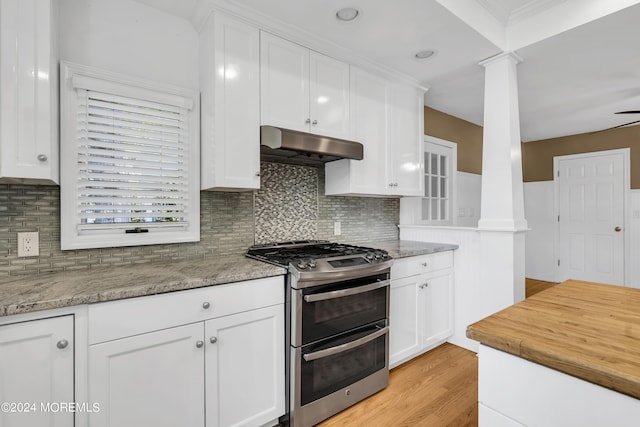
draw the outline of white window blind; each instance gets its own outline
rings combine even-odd
[[[132,82],[131,79],[97,71],[86,67],[64,63],[68,84],[62,97],[61,120],[63,165],[61,193],[62,241],[63,249],[167,243],[199,240],[199,178],[197,134],[198,121],[193,100],[157,90],[147,82]]]
[[[160,222],[171,222],[177,225],[187,222],[189,205],[188,182],[188,123],[185,109],[168,105],[85,90],[78,90],[78,179],[78,208],[82,227],[110,223],[125,223],[140,224]]]

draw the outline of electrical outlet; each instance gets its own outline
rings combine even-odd
[[[339,236],[337,235],[341,235],[341,222],[339,221],[335,221],[334,224],[334,235]]]
[[[24,257],[39,256],[39,232],[24,232],[22,233],[18,233],[18,257]]]

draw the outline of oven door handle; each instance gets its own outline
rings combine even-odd
[[[333,291],[324,293],[316,294],[305,295],[304,300],[309,303],[326,300],[344,297],[363,293],[378,289],[389,285],[390,281],[388,280],[384,280],[382,281],[357,287]]]
[[[304,360],[308,362],[338,354],[352,349],[365,344],[378,338],[388,333],[390,327],[385,326],[372,333],[368,335],[348,343],[343,344],[323,350],[315,351],[317,352],[303,354]]]

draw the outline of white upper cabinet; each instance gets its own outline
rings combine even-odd
[[[421,196],[423,187],[421,171],[423,167],[422,148],[423,124],[423,112],[422,91],[410,86],[393,83],[383,78],[351,66],[351,132],[354,139],[364,145],[364,157],[362,161],[348,160],[339,160],[325,164],[326,176],[326,195]]]
[[[57,70],[56,45],[57,39],[55,35],[56,19],[53,0],[1,0],[0,5],[0,182],[22,182],[36,184],[55,184],[59,182]]]
[[[422,144],[424,131],[424,92],[418,88],[399,84],[394,84],[392,88],[391,131],[387,146],[388,166],[391,179],[393,194],[405,196],[423,196],[424,192],[422,175],[423,163],[423,148]]]
[[[209,19],[200,35],[201,97],[201,189],[224,190],[231,191],[259,189],[260,185],[259,171],[260,167],[260,105],[257,99],[260,93],[260,75],[259,60],[260,38],[258,29],[220,13],[216,12]]]
[[[260,72],[261,76],[261,124],[341,138],[349,138],[349,65],[267,33],[261,32]]]
[[[343,194],[352,194],[375,195],[388,193],[386,169],[386,146],[389,128],[387,111],[389,100],[390,85],[387,80],[352,66],[351,73],[351,129],[352,137],[364,145],[364,159],[359,161],[346,159],[330,162],[325,165],[326,175],[326,195]]]

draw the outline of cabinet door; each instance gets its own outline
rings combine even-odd
[[[450,270],[445,270],[440,272],[419,276],[422,287],[420,290],[425,294],[424,305],[425,312],[424,317],[424,329],[422,339],[422,346],[426,348],[439,344],[444,341],[453,334],[453,278]]]
[[[401,362],[419,353],[422,345],[420,331],[419,316],[423,313],[419,306],[422,302],[419,298],[423,295],[418,290],[420,276],[412,276],[391,281],[390,308],[390,347],[389,351],[391,368],[395,367]]]
[[[284,306],[281,304],[207,321],[205,326],[206,346],[206,380],[207,400],[206,405],[207,427],[246,426],[260,426],[281,416],[285,413],[284,366]]]
[[[260,114],[258,98],[260,94],[259,50],[260,46],[259,29],[230,18],[217,12],[206,25],[200,36],[201,60],[201,98],[202,108],[201,161],[202,189],[258,189],[260,185],[259,172],[260,168],[259,132]]]
[[[90,426],[95,427],[127,427],[152,426],[156,427],[195,426],[204,426],[204,347],[203,343],[204,327],[203,322],[173,328],[94,345],[89,348],[89,401],[100,403],[100,411],[90,414]]]
[[[267,33],[261,31],[260,65],[261,83],[261,124],[308,132],[311,120],[309,109],[309,50],[303,47]]]
[[[0,326],[0,402],[19,405],[26,403],[36,405],[28,408],[29,412],[23,411],[18,407],[8,407],[9,411],[0,410],[0,426],[25,427],[37,426],[70,427],[74,425],[73,412],[48,410],[46,405],[74,401],[74,324],[73,315],[54,318]],[[18,412],[10,412],[13,408]]]
[[[351,67],[351,121],[352,136],[364,145],[364,159],[359,161],[350,160],[351,186],[351,193],[382,195],[389,194],[391,186],[387,176],[386,146],[388,135],[388,115],[387,111],[389,92],[389,81],[368,73],[355,67]]]
[[[313,133],[347,139],[350,133],[349,124],[349,64],[344,63],[312,51],[310,55],[310,106],[311,126],[310,131]]]
[[[424,159],[422,152],[424,105],[422,91],[410,86],[395,84],[393,88],[392,105],[391,109],[392,129],[387,146],[387,155],[393,183],[393,191],[394,195],[411,196],[424,196],[422,172]]]

